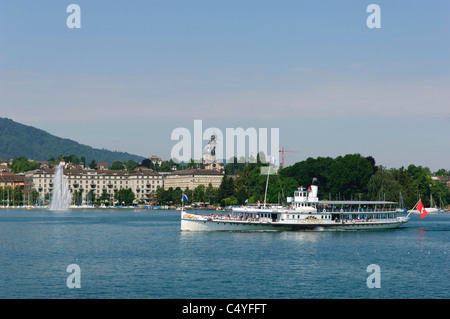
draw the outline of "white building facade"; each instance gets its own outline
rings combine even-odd
[[[64,175],[68,181],[69,189],[73,196],[75,192],[80,193],[83,203],[88,203],[91,199],[87,198],[90,192],[98,199],[105,191],[110,197],[110,201],[114,201],[114,194],[121,189],[131,189],[135,195],[135,203],[141,202],[144,203],[149,202],[154,192],[159,187],[163,187],[163,180],[162,175],[149,169],[139,168],[133,171],[109,170],[86,170],[76,169],[64,170]],[[47,194],[51,194],[53,189],[53,183],[54,169],[42,169],[33,171],[26,172],[25,185],[25,191],[28,192],[34,189],[39,193],[39,197],[44,199]]]
[[[219,187],[222,181],[224,174],[214,169],[195,169],[191,168],[185,170],[177,171],[165,174],[164,179],[164,189],[167,190],[171,187],[174,189],[179,187],[183,190],[187,188],[194,190],[197,186],[202,185],[206,187],[210,184],[215,188]]]

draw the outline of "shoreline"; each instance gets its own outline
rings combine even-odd
[[[104,206],[106,207],[99,206],[73,206],[68,209],[70,210],[93,209],[97,210],[106,209],[115,209],[150,210],[174,210],[181,211],[181,207],[169,206],[146,206],[142,207],[138,206]],[[0,210],[49,210],[49,206],[0,206]],[[187,210],[220,210],[218,211],[228,210],[225,208],[213,207],[201,208],[183,207]]]

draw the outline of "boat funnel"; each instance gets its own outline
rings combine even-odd
[[[318,186],[314,185],[311,185],[311,190],[309,194],[309,197],[312,198],[317,198],[318,192]]]
[[[311,184],[310,189],[311,189],[308,196],[310,201],[318,201],[318,185],[317,187],[318,182],[317,178],[313,178],[312,181],[312,186]]]

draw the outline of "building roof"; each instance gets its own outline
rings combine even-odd
[[[188,168],[188,169],[171,172],[168,175],[214,175],[223,176],[224,174],[214,169],[206,169],[192,168]]]
[[[72,169],[68,169],[64,170],[64,175],[86,175],[90,176],[94,175],[113,176],[135,176],[139,175],[144,176],[151,175],[156,176],[160,176],[160,174],[150,169],[142,168],[138,167],[134,171],[120,170],[96,170],[76,169],[78,168]],[[55,168],[50,168],[48,169],[39,169],[34,171],[33,175],[40,174],[54,174]]]
[[[23,182],[24,182],[25,178],[25,176],[23,175],[17,175],[13,173],[7,174],[1,174],[0,172],[0,182],[6,183]]]

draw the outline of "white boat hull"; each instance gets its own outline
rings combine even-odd
[[[224,221],[191,220],[181,219],[181,230],[184,231],[273,231],[290,230],[290,227],[286,227],[282,225],[278,226],[271,225],[267,223],[247,222],[242,222],[234,221],[236,222]]]
[[[303,220],[295,222],[269,221],[248,221],[230,220],[210,219],[204,218],[198,215],[186,214],[182,213],[181,224],[181,231],[305,231],[309,230],[316,231],[322,231],[327,230],[331,231],[352,230],[366,230],[389,229],[400,227],[409,220],[401,217],[389,220],[366,222],[362,221],[348,222],[338,222],[322,220]]]

